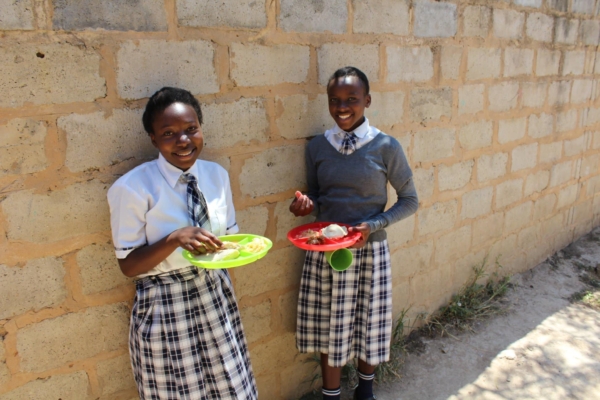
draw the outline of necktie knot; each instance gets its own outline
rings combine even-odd
[[[357,137],[354,132],[345,132],[345,135],[341,145],[340,152],[343,154],[348,155],[352,153],[356,150],[355,146],[356,146]]]
[[[193,183],[197,182],[197,180],[195,176],[193,174],[189,173],[186,173],[181,175],[180,180],[183,183]]]

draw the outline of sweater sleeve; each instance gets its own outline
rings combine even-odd
[[[392,146],[391,153],[384,152],[384,162],[387,168],[387,176],[388,180],[397,193],[397,201],[386,211],[381,213],[366,221],[372,233],[382,229],[415,213],[418,207],[418,199],[416,189],[412,177],[412,173],[407,160],[400,144],[394,140],[396,146]]]

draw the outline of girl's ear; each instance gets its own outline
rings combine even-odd
[[[368,108],[371,104],[371,96],[369,93],[366,97],[366,101],[365,108]]]
[[[155,140],[155,136],[154,133],[150,133],[149,135],[152,143],[154,147],[158,148],[157,144]]]

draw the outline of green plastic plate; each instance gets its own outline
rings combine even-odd
[[[207,261],[203,260],[186,250],[183,251],[183,257],[195,266],[207,269],[222,269],[238,267],[252,263],[265,256],[272,246],[272,241],[265,237],[251,234],[236,234],[218,237],[222,241],[236,242],[240,244],[247,244],[255,238],[262,238],[267,244],[266,249],[258,253],[255,253],[240,251],[240,256],[236,259],[220,261]]]

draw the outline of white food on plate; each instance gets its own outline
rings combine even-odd
[[[341,238],[347,235],[348,233],[347,228],[336,224],[332,224],[322,229],[321,232],[323,236],[329,239],[336,239]]]
[[[240,253],[237,249],[223,249],[213,253],[197,256],[196,258],[202,261],[223,261],[235,259],[239,257]]]

